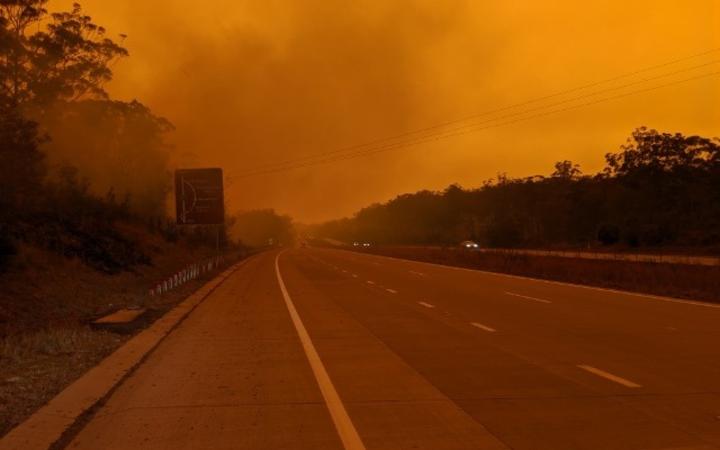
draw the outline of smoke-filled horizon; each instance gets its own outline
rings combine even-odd
[[[120,100],[137,99],[174,123],[172,160],[175,167],[223,166],[228,177],[227,195],[229,211],[271,207],[303,221],[312,222],[349,215],[365,205],[418,189],[440,189],[454,182],[471,188],[502,171],[513,177],[551,172],[554,161],[571,159],[589,173],[603,167],[603,154],[617,150],[634,128],[644,125],[664,131],[713,136],[720,134],[720,77],[710,77],[549,116],[356,159],[245,178],[237,176],[262,165],[359,144],[530,99],[719,47],[720,9],[714,0],[679,2],[575,2],[560,0],[550,2],[384,1],[330,2],[319,0],[254,2],[221,0],[203,3],[180,0],[108,2],[85,0],[83,9],[113,36],[125,32],[130,57],[119,61],[109,91]],[[638,83],[635,90],[720,70],[720,52],[622,81]],[[706,63],[706,67],[643,84],[643,79]],[[53,0],[50,10],[68,6],[71,1]]]

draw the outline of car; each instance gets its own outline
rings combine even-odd
[[[366,242],[365,242],[361,245],[364,247],[370,247],[371,245],[370,243]]]
[[[460,244],[461,248],[472,250],[479,249],[479,244],[473,241],[467,240],[468,241],[464,241]]]

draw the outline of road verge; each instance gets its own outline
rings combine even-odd
[[[9,432],[0,442],[0,450],[44,450],[54,448],[60,448],[83,417],[89,415],[111,395],[114,389],[126,379],[162,341],[176,327],[204,300],[249,258],[232,266],[210,281],[143,331],[131,339],[99,364],[61,392],[24,422]]]

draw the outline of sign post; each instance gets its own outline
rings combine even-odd
[[[180,225],[220,225],[224,223],[224,200],[223,177],[222,169],[216,168],[209,169],[187,169],[177,170],[175,175],[177,223]]]
[[[221,168],[208,168],[206,169],[180,169],[175,172],[176,211],[178,225],[216,225],[216,247],[219,254],[220,240],[220,228],[224,223],[225,218],[224,203],[223,173]]]

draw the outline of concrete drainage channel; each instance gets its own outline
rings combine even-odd
[[[168,335],[187,318],[192,311],[240,267],[253,258],[252,256],[227,269],[156,321],[148,328],[136,335],[99,364],[61,392],[24,422],[9,432],[0,442],[0,450],[57,450],[65,448],[96,412],[110,397],[118,386],[144,362],[164,339]]]

